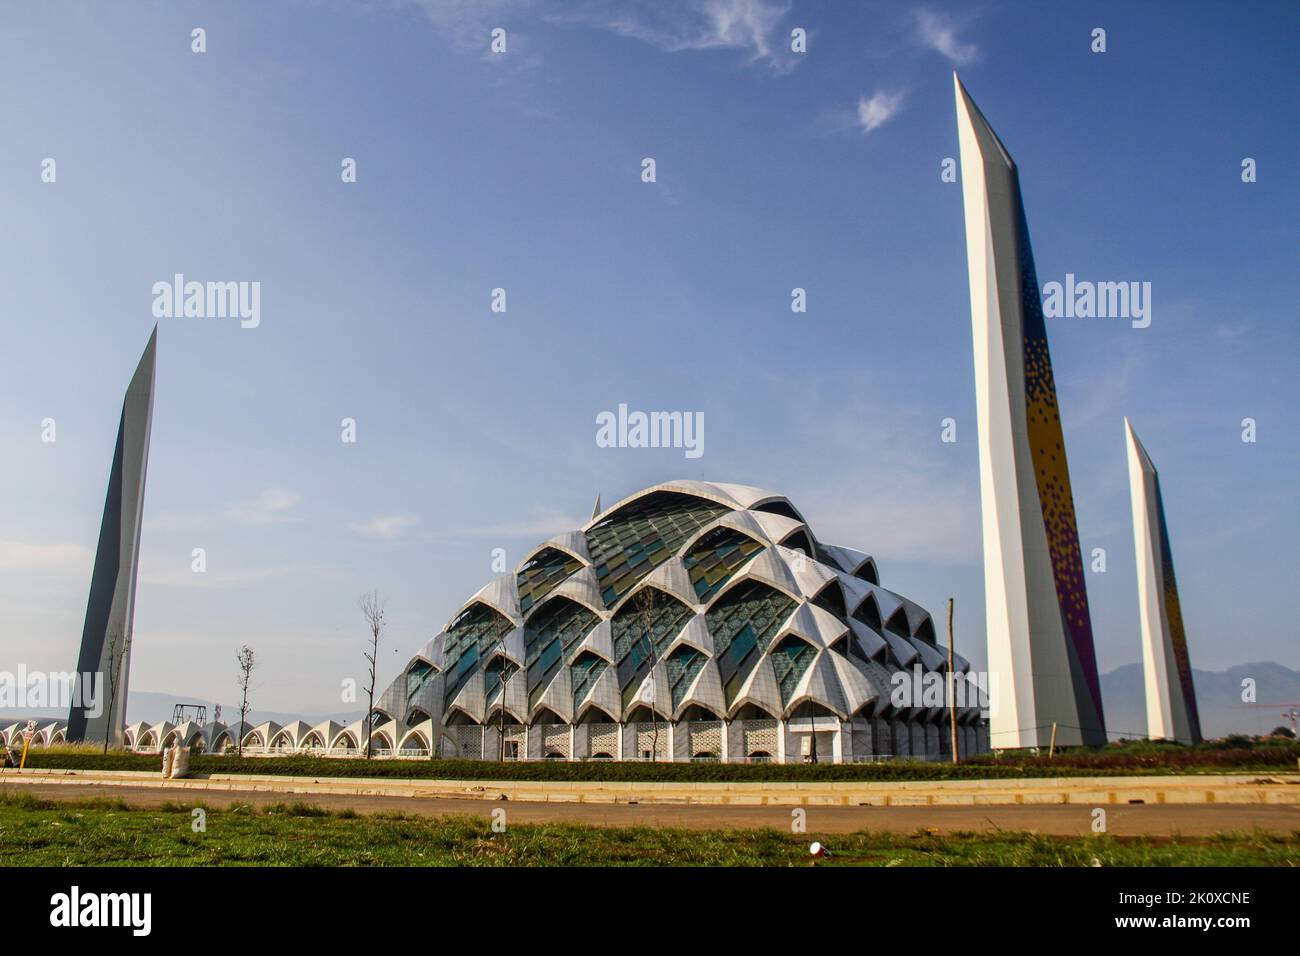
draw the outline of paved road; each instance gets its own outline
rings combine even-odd
[[[454,814],[488,817],[494,808],[505,806],[511,823],[560,822],[608,826],[669,826],[698,829],[775,827],[788,830],[791,819],[790,807],[764,807],[500,802],[487,800],[336,794],[280,794],[268,792],[180,791],[159,786],[129,786],[25,784],[0,788],[58,800],[74,800],[96,797],[121,799],[133,805],[156,806],[165,802],[204,804],[208,806],[257,805],[301,801],[336,810],[350,808],[362,813],[403,812],[433,817]],[[910,833],[924,828],[944,833],[959,831],[1025,831],[1053,835],[1088,835],[1091,831],[1091,808],[1080,805],[1043,805],[1037,806],[925,807],[806,807],[808,833],[842,833],[864,830]],[[1300,806],[1208,804],[1107,805],[1107,830],[1115,836],[1194,836],[1258,830],[1282,836],[1300,831]]]

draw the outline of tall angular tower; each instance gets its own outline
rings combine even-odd
[[[1125,421],[1134,531],[1145,680],[1148,733],[1152,739],[1165,739],[1194,744],[1202,740],[1196,699],[1157,470],[1126,417]]]
[[[78,675],[97,673],[99,698],[93,707],[84,706],[85,698],[79,693],[69,715],[67,735],[68,741],[120,741],[124,730],[142,513],[153,407],[157,326],[155,326],[124,397],[90,588],[77,670]]]
[[[1039,289],[1015,163],[954,73],[968,257],[977,401],[989,664],[999,693],[992,709],[991,742],[995,748],[1046,746],[1056,725],[1056,743],[1102,745],[1107,740],[1074,507]]]

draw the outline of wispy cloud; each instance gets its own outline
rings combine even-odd
[[[265,526],[285,523],[299,519],[290,512],[301,498],[297,493],[281,488],[269,488],[264,490],[256,498],[230,503],[226,508],[226,513],[229,518],[240,524],[252,526]]]
[[[565,532],[576,530],[586,523],[586,518],[575,516],[554,508],[534,507],[531,515],[495,523],[440,530],[430,536],[436,538],[452,538],[473,537],[503,540],[517,538],[545,540]]]
[[[386,540],[394,540],[411,528],[419,524],[418,516],[402,514],[376,517],[366,522],[348,524],[349,529],[355,533],[364,537]]]
[[[957,38],[955,25],[946,17],[931,11],[922,9],[917,12],[917,21],[920,37],[925,46],[938,52],[957,65],[963,65],[975,61],[980,53],[974,44],[963,43]]]
[[[870,97],[860,97],[857,110],[857,124],[864,133],[869,133],[885,123],[895,115],[902,104],[903,96],[902,92],[892,93],[878,91]]]
[[[613,4],[602,1],[579,4],[559,13],[548,11],[547,18],[552,23],[569,23],[600,29],[637,40],[669,52],[720,49],[748,51],[751,62],[762,60],[779,69],[790,69],[798,59],[777,38],[777,26],[790,10],[790,4],[784,0],[686,0],[680,3],[661,0],[635,0],[631,3]]]
[[[507,31],[512,57],[489,57],[497,61],[531,67],[541,64],[541,57],[523,31],[533,29],[539,20],[552,25],[584,27],[634,39],[668,52],[715,50],[733,50],[749,52],[749,62],[763,61],[782,73],[794,68],[799,59],[777,35],[778,25],[791,8],[790,0],[623,0],[615,4],[604,0],[572,0],[559,8],[542,0],[415,0],[433,27],[462,51],[487,53],[491,30],[499,26]],[[526,49],[527,55],[520,58],[519,52]]]
[[[1223,342],[1231,344],[1241,344],[1250,331],[1250,327],[1246,322],[1226,324],[1220,324],[1215,327],[1214,334],[1217,339]]]

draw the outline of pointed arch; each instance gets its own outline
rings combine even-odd
[[[556,587],[583,567],[583,561],[574,554],[551,545],[545,545],[534,553],[516,572],[520,612],[525,615]]]
[[[838,578],[830,578],[812,599],[810,603],[832,614],[842,621],[848,620],[848,612],[843,589]]]
[[[463,610],[447,629],[444,653],[444,659],[447,663],[448,673],[444,697],[451,700],[473,672],[481,657],[505,637],[514,626],[510,620],[498,610],[480,601],[475,601]]]
[[[606,608],[611,608],[654,568],[668,560],[691,535],[732,508],[713,500],[682,492],[659,489],[637,496],[585,528],[588,549]]]
[[[714,641],[715,655],[728,704],[735,700],[741,684],[758,659],[795,609],[796,603],[789,596],[765,583],[753,580],[742,580],[725,590],[706,613],[706,625]]]
[[[907,618],[905,606],[900,605],[889,617],[884,624],[884,628],[899,636],[905,638],[910,636],[910,629]]]
[[[853,611],[852,617],[878,633],[882,630],[883,623],[879,604],[874,594],[868,594]]]

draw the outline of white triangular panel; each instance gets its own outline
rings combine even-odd
[[[716,663],[712,660],[707,660],[688,689],[681,703],[676,709],[675,718],[679,718],[690,705],[694,704],[706,708],[719,715],[726,715],[725,697],[720,675]]]
[[[699,602],[687,572],[680,557],[674,556],[661,564],[651,572],[633,592],[634,594],[645,586],[653,586],[676,597],[688,606],[696,606]],[[635,601],[635,596],[630,599]]]
[[[662,656],[667,659],[679,646],[684,644],[692,647],[712,658],[715,652],[713,638],[707,626],[705,613],[699,613],[692,616],[683,628],[666,649]]]
[[[612,634],[612,623],[608,620],[600,622],[591,629],[568,656],[568,661],[570,665],[583,651],[590,651],[610,663],[614,663],[614,652]]]
[[[866,625],[856,619],[850,618],[849,625],[853,633],[858,640],[861,648],[868,657],[874,657],[888,646],[884,638],[879,635]]]
[[[821,651],[797,684],[791,696],[791,712],[795,710],[801,701],[810,700],[828,708],[844,718],[848,715],[847,705],[834,664],[830,659],[834,652]]]
[[[568,597],[598,614],[606,614],[598,580],[593,568],[588,566],[580,569],[548,593],[541,604],[537,604],[534,608],[542,606],[546,601],[558,596]]]
[[[481,669],[476,668],[469,678],[448,703],[448,710],[454,707],[461,710],[470,716],[477,722],[482,723],[485,715],[485,678]]]
[[[743,683],[731,708],[732,716],[746,703],[751,703],[774,715],[782,715],[783,709],[780,692],[769,655],[763,654],[759,659]]]
[[[571,670],[566,666],[559,666],[548,684],[533,710],[532,716],[535,718],[538,712],[544,707],[551,710],[566,722],[572,722],[574,715]]]
[[[589,705],[597,706],[605,713],[612,716],[615,721],[622,719],[621,695],[616,668],[612,665],[605,668],[578,704],[578,711]]]

